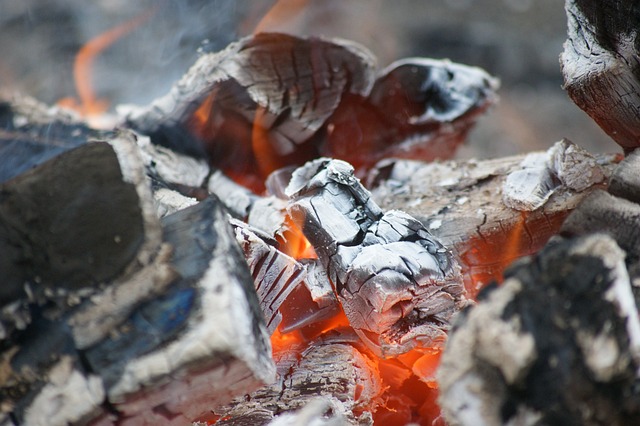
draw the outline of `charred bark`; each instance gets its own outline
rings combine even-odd
[[[638,29],[640,25],[640,5],[633,1],[613,0],[604,2],[596,0],[566,0],[566,9],[568,20],[568,39],[565,44],[561,60],[565,88],[574,102],[595,120],[598,125],[627,152],[632,150],[640,145],[640,71]]]
[[[500,288],[493,287],[481,295],[478,305],[463,314],[449,337],[438,375],[441,393],[440,403],[449,425],[476,425],[479,418],[487,425],[522,424],[613,425],[628,425],[640,422],[640,400],[638,371],[640,350],[640,324],[622,251],[610,237],[603,235],[592,235],[561,242],[551,243],[536,256],[513,267]]]

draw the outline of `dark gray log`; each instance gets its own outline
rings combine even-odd
[[[600,1],[596,0],[567,0],[565,6],[568,19],[568,39],[565,43],[561,58],[564,86],[572,100],[596,121],[599,126],[627,152],[632,150],[640,145],[640,65],[637,32],[640,27],[640,6],[637,2],[625,0]]]
[[[353,167],[339,160],[318,159],[295,171],[286,193],[291,197],[289,210],[322,261],[350,323],[366,343],[377,353],[387,355],[398,355],[418,346],[440,345],[443,341],[451,316],[466,303],[459,267],[447,249],[434,239],[422,224],[412,217],[400,211],[383,212],[370,198],[370,194],[354,176]]]
[[[450,334],[438,374],[440,389],[440,404],[448,424],[465,425],[546,424],[580,425],[627,425],[640,423],[640,378],[637,371],[640,366],[640,324],[622,251],[609,236],[598,234],[561,242],[556,240],[533,258],[519,263],[511,269],[501,287],[492,287],[480,295],[479,304],[464,312]]]
[[[124,134],[107,142],[89,143],[63,154],[36,168],[2,184],[0,204],[0,269],[4,278],[0,299],[3,322],[16,314],[16,305],[55,303],[64,312],[98,290],[97,285],[135,272],[149,263],[157,251],[161,241],[160,224],[154,213],[151,196],[132,135]],[[1,335],[5,338],[7,330],[3,329]]]

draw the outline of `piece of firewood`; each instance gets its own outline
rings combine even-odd
[[[468,294],[473,297],[480,288],[495,279],[499,279],[504,268],[518,257],[536,252],[557,232],[566,216],[594,189],[606,185],[606,178],[614,168],[616,158],[611,156],[592,157],[587,153],[576,154],[576,149],[561,142],[546,152],[487,160],[474,160],[431,163],[403,160],[382,161],[369,178],[373,199],[385,209],[399,208],[414,216],[449,249],[456,255],[461,265]],[[545,192],[513,192],[513,187],[521,189],[525,187],[546,188]],[[508,207],[504,198],[505,192],[510,192],[512,200],[507,203],[524,210]],[[521,186],[506,186],[511,175],[514,182],[522,182]]]
[[[491,287],[481,293],[479,303],[462,314],[450,334],[438,373],[440,392],[439,401],[448,424],[476,426],[481,418],[484,425],[527,424],[598,425],[628,425],[640,423],[640,393],[638,389],[640,360],[640,321],[624,259],[625,255],[612,238],[601,233],[564,241],[554,240],[535,256],[516,264],[508,271],[501,287]]]
[[[300,409],[322,397],[327,401],[331,410],[329,414],[343,425],[371,425],[371,411],[379,401],[377,399],[383,391],[378,369],[369,356],[355,346],[339,341],[317,342],[306,348],[300,345],[295,346],[291,351],[281,356],[278,363],[279,379],[275,384],[255,391],[246,398],[239,398],[224,409],[215,412],[223,418],[217,424],[227,426],[254,425],[258,426],[265,425],[282,413]]]
[[[640,145],[640,91],[638,33],[640,26],[640,4],[634,1],[624,0],[567,0],[565,6],[568,19],[568,39],[565,43],[561,59],[564,87],[574,102],[590,116],[616,142],[627,152],[632,150]]]
[[[346,162],[322,158],[308,163],[294,172],[286,192],[291,198],[288,210],[315,249],[325,268],[351,325],[372,350],[384,356],[400,355],[416,347],[437,346],[443,342],[452,315],[466,304],[459,267],[449,251],[417,220],[405,213],[394,210],[384,213],[373,201],[370,194],[354,175],[354,169]]]
[[[264,189],[264,179],[274,170],[289,165],[300,165],[321,155],[348,159],[359,166],[368,167],[385,156],[405,154],[427,159],[448,158],[463,139],[478,115],[494,103],[497,81],[480,69],[443,61],[409,58],[392,64],[377,77],[374,56],[363,47],[349,41],[299,37],[275,33],[261,33],[239,40],[220,53],[203,55],[167,95],[156,100],[147,107],[131,111],[126,120],[130,127],[151,137],[152,141],[192,155],[203,155],[232,178],[257,191]]]
[[[161,241],[160,223],[155,214],[141,161],[131,135],[126,133],[107,142],[86,143],[2,184],[0,206],[0,270],[3,276],[3,284],[0,296],[2,323],[16,315],[15,305],[44,304],[52,302],[63,312],[98,290],[97,285],[133,273],[149,263],[159,248]],[[5,338],[7,331],[3,329],[0,335]],[[4,312],[6,306],[11,313]]]

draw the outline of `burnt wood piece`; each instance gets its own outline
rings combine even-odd
[[[339,157],[344,156],[363,165],[371,165],[384,156],[398,154],[409,148],[417,155],[427,154],[428,159],[450,156],[479,114],[494,102],[497,82],[482,70],[448,62],[420,59],[407,59],[393,64],[376,80],[375,59],[371,53],[359,45],[343,40],[328,40],[317,38],[300,38],[285,34],[261,33],[239,40],[220,53],[203,55],[167,95],[156,100],[146,107],[130,113],[126,121],[132,128],[151,137],[153,141],[193,155],[207,156],[213,165],[220,168],[231,178],[256,191],[264,190],[264,181],[270,172],[288,165],[299,165],[320,155]]]
[[[162,220],[163,243],[152,262],[104,286],[96,287],[90,297],[80,298],[63,310],[51,308],[50,304],[30,309],[30,321],[24,330],[15,331],[10,338],[1,340],[0,353],[2,376],[0,391],[0,424],[39,424],[56,425],[79,424],[127,425],[186,424],[215,407],[273,380],[275,373],[268,336],[249,272],[221,203],[212,198]]]
[[[111,335],[83,351],[87,366],[103,378],[108,401],[118,413],[106,419],[121,424],[186,424],[212,409],[273,380],[275,374],[268,334],[247,266],[220,202],[212,198],[164,218],[162,222],[166,242],[174,248],[171,265],[178,275],[163,294],[141,304]]]
[[[532,211],[519,211],[506,206],[503,200],[505,183],[510,175],[524,171],[529,161],[525,155],[486,160],[453,161],[438,163],[427,163],[405,160],[385,160],[373,169],[368,180],[373,199],[384,209],[399,208],[420,220],[428,230],[450,249],[459,260],[469,297],[473,297],[482,286],[500,277],[505,267],[521,256],[531,254],[542,248],[549,238],[557,233],[568,214],[595,189],[606,185],[606,180],[616,165],[615,156],[580,156],[586,164],[576,164],[576,170],[591,170],[595,163],[599,170],[593,176],[603,173],[605,181],[599,184],[594,184],[580,192],[571,189],[556,176],[555,166],[549,170],[549,152],[529,155],[545,158],[543,170],[552,181],[552,190],[543,204]]]
[[[564,87],[573,101],[591,117],[616,142],[627,152],[632,150],[640,145],[640,71],[638,29],[640,25],[640,4],[634,1],[622,0],[601,1],[597,0],[567,0],[565,5],[568,21],[568,36],[561,58],[562,72],[564,76]]]
[[[265,318],[268,332],[272,334],[283,318],[279,308],[294,289],[299,285],[306,275],[306,270],[305,266],[268,243],[257,233],[244,223],[237,221],[232,221],[236,238],[243,251],[251,272],[260,305]]]
[[[133,274],[152,261],[161,243],[160,223],[155,215],[150,192],[145,180],[144,170],[131,134],[124,133],[108,142],[91,142],[66,152],[45,163],[2,184],[0,188],[0,270],[3,276],[3,286],[0,292],[1,320],[3,339],[18,324],[21,329],[28,321],[28,306],[53,304],[59,312],[65,312],[88,296],[96,294],[100,284]],[[27,317],[17,314],[22,311]]]
[[[280,424],[272,420],[279,419],[280,414],[302,409],[309,404],[318,404],[318,399],[322,399],[322,406],[328,405],[329,412],[315,414],[311,419],[328,414],[340,425],[372,425],[371,410],[375,409],[383,390],[381,379],[376,365],[369,356],[347,342],[325,342],[319,341],[307,347],[298,345],[285,354],[281,354],[277,362],[279,377],[275,384],[256,390],[246,398],[239,398],[227,407],[214,412],[223,418],[216,425],[227,426]]]
[[[640,423],[640,398],[638,369],[640,365],[640,325],[637,308],[633,300],[630,280],[624,261],[624,253],[611,238],[602,233],[563,241],[553,241],[534,257],[517,263],[508,271],[501,287],[492,286],[480,295],[478,304],[463,313],[451,331],[438,373],[440,392],[439,402],[448,423],[459,425],[477,425],[480,418],[485,425],[524,424],[603,425],[628,425]]]
[[[383,212],[372,200],[370,194],[355,176],[353,168],[347,162],[322,158],[308,163],[294,172],[286,192],[291,198],[289,211],[321,259],[350,323],[365,342],[377,353],[385,356],[402,354],[415,347],[437,346],[443,343],[452,315],[467,304],[459,267],[449,251],[433,237],[419,221],[400,211]]]

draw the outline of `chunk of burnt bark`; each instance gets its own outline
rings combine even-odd
[[[450,334],[438,374],[440,389],[440,404],[446,419],[451,425],[477,425],[480,418],[484,425],[522,424],[609,425],[628,425],[640,422],[640,399],[638,369],[640,365],[640,324],[622,251],[609,236],[596,234],[564,241],[552,242],[533,258],[520,262],[509,270],[501,288],[493,287],[482,294],[479,303],[460,316]]]
[[[400,211],[383,212],[372,200],[369,193],[354,175],[354,170],[347,162],[322,158],[314,161],[295,171],[286,192],[291,198],[289,209],[294,219],[314,247],[326,270],[349,320],[362,339],[378,354],[397,355],[417,346],[440,345],[444,339],[452,315],[467,303],[459,267],[449,251],[436,240],[419,221]]]

